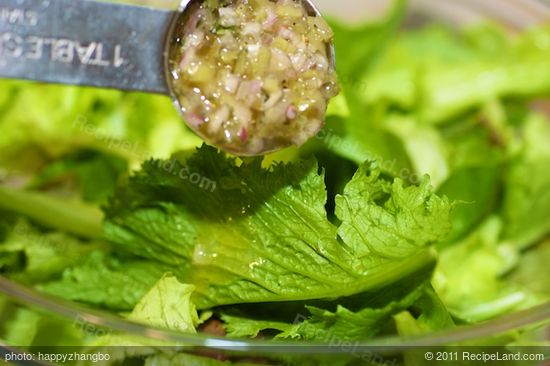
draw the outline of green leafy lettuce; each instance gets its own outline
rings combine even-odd
[[[97,251],[90,254],[84,263],[67,269],[59,280],[45,283],[39,286],[42,291],[71,300],[80,301],[115,310],[131,310],[142,296],[148,292],[164,272],[163,268],[142,260],[121,260],[102,251]]]
[[[263,169],[258,159],[238,165],[212,148],[203,147],[198,153],[185,162],[185,167],[199,175],[216,174],[210,177],[219,183],[213,193],[164,169],[162,162],[150,161],[119,191],[106,209],[105,237],[122,250],[169,266],[180,279],[196,286],[195,301],[200,309],[229,304],[253,302],[292,301],[347,296],[388,285],[431,263],[433,259],[428,246],[444,239],[449,229],[450,204],[446,199],[436,196],[426,179],[419,187],[406,185],[399,179],[385,181],[376,165],[368,164],[361,167],[342,194],[336,198],[336,214],[341,223],[338,227],[327,220],[325,186],[314,161],[305,161]],[[179,171],[183,166],[178,164],[175,171]]]

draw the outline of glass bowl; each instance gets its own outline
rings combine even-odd
[[[201,334],[196,335],[152,328],[128,321],[121,317],[48,296],[4,278],[0,276],[0,356],[27,349],[23,338],[19,344],[1,344],[11,330],[9,324],[15,314],[29,316],[29,321],[47,323],[51,331],[38,337],[31,346],[39,350],[44,350],[46,346],[59,346],[58,352],[88,352],[89,348],[84,349],[76,340],[84,338],[89,339],[106,335],[121,335],[133,337],[136,347],[154,344],[156,350],[161,352],[186,350],[194,354],[205,354],[221,360],[236,358],[263,363],[275,358],[274,364],[280,364],[280,356],[306,357],[311,361],[319,357],[356,357],[360,364],[385,363],[394,364],[412,350],[457,345],[480,346],[489,338],[505,337],[510,332],[533,331],[533,344],[550,340],[550,303],[470,326],[460,326],[453,330],[407,338],[390,337],[369,339],[352,345],[300,342],[277,342],[262,340],[248,340],[213,337]],[[504,24],[511,29],[520,29],[530,25],[550,20],[550,2],[531,0],[461,0],[453,1],[427,0],[412,0],[406,24],[413,27],[428,21],[436,21],[458,27],[485,19],[491,19]],[[365,16],[376,17],[384,12],[388,2],[379,0],[362,1],[352,0],[341,0],[337,3],[330,0],[317,0],[320,9],[326,13],[357,20]],[[170,8],[178,5],[176,0],[130,0],[126,2]],[[74,336],[75,344],[56,344],[55,337],[60,332]],[[46,362],[20,356],[17,364],[49,364]],[[109,357],[117,357],[115,350]],[[137,356],[141,355],[140,351],[134,351]]]

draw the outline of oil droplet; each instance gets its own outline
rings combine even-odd
[[[192,257],[192,260],[193,264],[200,265],[208,265],[212,263],[219,255],[218,253],[213,251],[209,251],[205,246],[201,244],[197,244],[195,247]]]

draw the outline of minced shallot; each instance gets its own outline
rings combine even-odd
[[[328,100],[338,93],[336,74],[330,59],[329,46],[333,36],[331,29],[321,17],[310,14],[299,0],[209,0],[196,5],[180,28],[171,50],[171,86],[188,124],[209,143],[239,155],[257,155],[291,145],[301,145],[321,129]]]

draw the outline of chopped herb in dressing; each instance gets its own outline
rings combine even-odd
[[[321,16],[311,16],[300,1],[292,0],[271,1],[267,0],[234,0],[230,1],[207,1],[189,10],[175,32],[176,38],[171,48],[170,82],[178,103],[189,126],[208,142],[236,154],[247,155],[256,155],[292,145],[301,145],[321,129],[328,101],[338,93],[336,74],[330,59],[329,46],[334,33]]]

